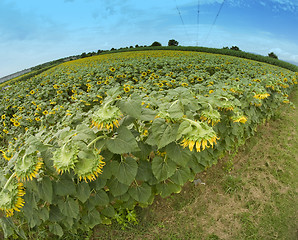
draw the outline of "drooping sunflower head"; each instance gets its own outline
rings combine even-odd
[[[17,182],[14,178],[4,190],[0,192],[0,210],[4,211],[6,212],[6,216],[9,217],[13,216],[15,210],[19,212],[20,210],[24,205],[24,201],[22,197],[23,196],[25,195],[23,183]]]
[[[254,98],[259,99],[264,99],[270,96],[270,94],[268,93],[263,93],[261,94],[256,94],[255,93]]]
[[[95,179],[99,176],[97,175],[102,173],[102,169],[105,164],[103,160],[103,158],[100,154],[100,152],[90,151],[81,151],[79,154],[79,159],[77,163],[76,164],[74,172],[76,173],[79,178],[80,181],[83,180],[86,182],[95,180]]]
[[[16,160],[14,168],[15,168],[16,176],[20,181],[32,180],[32,178],[35,178],[41,168],[43,164],[42,158],[41,158],[36,154],[38,153],[31,153],[33,154],[25,155],[21,158],[20,158]]]
[[[182,148],[189,147],[189,151],[193,151],[194,146],[196,150],[198,152],[199,152],[207,147],[207,148],[212,147],[218,142],[215,141],[220,139],[218,138],[216,134],[212,127],[208,126],[209,125],[205,122],[197,123],[196,121],[196,124],[192,124],[190,129],[189,127],[187,131],[183,136],[183,140],[182,138],[181,145],[184,147]]]
[[[205,121],[209,124],[210,123],[211,123],[213,127],[216,123],[220,122],[220,113],[217,111],[213,109],[208,109],[210,110],[203,110],[201,113],[201,115],[200,120]]]
[[[231,118],[233,122],[239,122],[245,124],[247,120],[247,117],[243,115],[237,115],[239,116],[235,115],[237,116],[232,116]]]
[[[78,155],[79,150],[77,146],[74,144],[64,144],[63,147],[56,150],[53,155],[53,165],[59,174],[61,174],[66,171],[68,171],[68,172],[72,169],[74,169],[76,162],[77,164],[78,159],[77,155]]]
[[[104,128],[109,129],[113,129],[113,125],[117,127],[119,127],[119,121],[122,117],[123,116],[120,110],[117,106],[105,106],[100,108],[92,114],[92,125],[90,126],[94,126],[96,127],[100,130]]]

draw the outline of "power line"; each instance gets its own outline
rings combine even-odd
[[[189,41],[190,39],[188,33],[186,29],[186,27],[183,20],[182,16],[177,4],[177,0],[175,0],[176,6],[176,8],[180,17],[182,24],[184,28],[185,33],[188,39]]]
[[[218,17],[225,2],[225,0],[223,0],[223,1],[217,13],[217,15],[216,15],[214,20],[208,33],[206,38],[204,42],[206,43],[207,40],[211,32],[213,27],[215,24]]]
[[[200,7],[200,0],[198,0],[197,15],[197,37],[196,46],[198,46],[199,32],[199,21]]]

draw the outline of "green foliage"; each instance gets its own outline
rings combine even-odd
[[[161,43],[160,43],[156,41],[151,44],[152,48],[154,46],[162,46]]]
[[[268,56],[272,58],[278,59],[277,55],[273,52],[269,52],[271,53],[268,53]]]
[[[127,54],[104,55],[93,58],[87,58],[62,65],[28,81],[15,84],[14,88],[1,93],[1,137],[2,149],[0,182],[1,192],[7,197],[0,199],[0,208],[9,216],[13,215],[13,221],[1,220],[2,227],[7,237],[16,233],[20,235],[26,230],[41,229],[59,237],[81,231],[87,232],[98,224],[110,224],[113,219],[125,226],[129,223],[137,223],[134,207],[138,206],[145,207],[152,203],[155,195],[166,197],[179,192],[185,183],[193,180],[196,173],[200,172],[216,163],[219,156],[236,148],[254,133],[256,126],[272,116],[276,108],[283,103],[289,103],[287,95],[297,82],[295,73],[278,68],[236,58],[191,52],[155,51],[151,52],[135,52]],[[227,181],[228,186],[233,190],[233,181]],[[18,174],[22,168],[26,168],[21,178]],[[18,185],[18,180],[24,184],[24,189]],[[17,88],[18,96],[14,95]]]
[[[173,39],[172,39],[168,41],[168,46],[178,46],[179,42]]]

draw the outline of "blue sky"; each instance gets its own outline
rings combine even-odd
[[[165,46],[171,38],[177,40],[181,46],[201,46],[221,48],[225,46],[238,46],[241,50],[266,55],[272,51],[277,54],[280,59],[298,64],[298,0],[224,0],[196,0],[49,0],[0,0],[0,77],[49,61],[86,52],[131,46],[140,45],[148,45],[157,40]],[[221,10],[218,14],[221,5]]]

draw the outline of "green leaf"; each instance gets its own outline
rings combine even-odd
[[[52,232],[54,234],[59,236],[60,237],[64,236],[63,235],[63,230],[61,226],[57,223],[56,223],[49,225],[49,227],[50,232]]]
[[[53,195],[53,190],[52,183],[49,177],[44,177],[41,182],[38,186],[39,190],[39,194],[40,198],[47,202],[52,203]]]
[[[77,134],[76,132],[76,134],[72,139],[77,141],[81,140],[79,141],[85,141],[89,139],[95,139],[96,137],[96,136],[91,128],[84,124],[81,124],[76,127]]]
[[[166,123],[165,119],[158,118],[154,120],[152,124],[151,131],[147,140],[146,143],[153,146],[156,145],[159,149],[163,147],[176,140],[176,137],[178,129],[178,124],[174,124]]]
[[[14,224],[10,218],[6,218],[2,217],[0,219],[0,225],[2,228],[4,235],[5,239],[7,239],[12,235],[14,234]]]
[[[135,118],[139,118],[141,115],[142,100],[138,94],[135,93],[130,96],[130,97],[119,102],[119,106],[122,112],[126,113],[126,114],[131,116]]]
[[[61,213],[60,208],[59,210],[58,206],[52,205],[50,206],[49,219],[52,222],[58,222],[62,220],[63,216]]]
[[[156,185],[157,193],[161,195],[161,197],[165,198],[173,193],[179,193],[181,190],[181,186],[176,184],[169,181],[167,182],[162,182]]]
[[[105,163],[107,164],[103,167],[103,171],[100,175],[99,178],[103,180],[110,179],[113,173],[112,170],[112,164],[113,162],[108,161],[108,162]],[[106,160],[105,158],[104,160]]]
[[[184,112],[183,107],[179,101],[175,101],[177,102],[173,103],[167,111],[169,114],[171,118],[182,118],[184,114]]]
[[[162,181],[168,178],[174,174],[176,167],[176,163],[169,159],[164,160],[162,157],[158,156],[156,156],[152,161],[152,169],[154,176],[158,179],[156,180]]]
[[[97,206],[104,206],[108,204],[109,202],[109,198],[107,194],[104,190],[99,190],[98,192],[97,190],[96,196]]]
[[[125,127],[119,127],[117,131],[118,135],[115,137],[107,140],[106,145],[107,143],[107,148],[112,152],[118,154],[128,153],[139,150],[138,145],[134,136],[131,132],[130,130],[129,130]]]
[[[138,144],[140,151],[136,152],[133,153],[133,155],[142,160],[146,160],[151,152],[152,152],[152,146],[149,145],[145,143],[140,141],[139,143],[138,141]]]
[[[59,195],[59,196],[76,195],[76,187],[73,181],[69,180],[64,180],[62,179],[55,183],[55,194]]]
[[[196,157],[192,157],[189,161],[187,165],[189,166],[187,167],[190,167],[193,171],[195,173],[203,172],[205,169],[205,167],[197,161]]]
[[[149,108],[142,108],[142,112],[140,117],[139,118],[140,120],[147,121],[153,121],[155,118],[157,114],[157,112],[156,111]]]
[[[183,135],[184,135],[193,131],[193,129],[191,125],[188,121],[183,121],[180,125],[177,132],[176,140],[179,140],[182,136]]]
[[[130,185],[135,178],[136,174],[137,174],[138,166],[137,161],[130,157],[128,157],[124,159],[118,164],[117,170],[115,175],[119,182],[124,183],[122,184]]]
[[[89,211],[87,216],[83,218],[84,222],[88,225],[89,228],[95,228],[93,227],[101,223],[102,221],[100,214],[96,209],[91,210],[93,211]]]
[[[175,172],[171,177],[170,179],[175,183],[181,186],[183,186],[187,181],[191,179],[193,175],[188,167],[180,167],[182,168],[177,168]]]
[[[85,203],[89,197],[91,192],[90,193],[90,188],[88,184],[86,182],[82,182],[77,185],[77,193],[76,195],[79,200],[83,203]]]
[[[79,204],[72,198],[68,197],[65,201],[61,200],[60,202],[59,200],[58,206],[62,214],[68,217],[71,217],[76,218],[78,216],[79,212]]]
[[[139,185],[135,187],[130,188],[129,191],[130,196],[137,201],[141,203],[147,203],[151,195],[152,191],[151,187],[146,183],[141,184],[143,185]]]
[[[40,208],[38,212],[38,216],[42,221],[43,219],[43,222],[47,221],[49,218],[49,211],[47,207],[42,207],[44,208]]]
[[[138,171],[136,177],[137,180],[143,181],[147,181],[153,177],[152,168],[150,162],[142,160],[139,161]]]
[[[112,218],[114,217],[116,213],[115,209],[111,206],[109,204],[109,206],[105,208],[101,211],[101,215],[102,214],[105,216]]]
[[[191,152],[187,149],[182,148],[182,147],[175,143],[172,143],[166,146],[166,151],[168,155],[168,157],[172,160],[177,164],[181,166],[186,166],[188,162],[191,157]]]
[[[110,190],[111,194],[115,197],[122,195],[128,191],[129,186],[125,184],[121,183],[115,178],[113,178],[108,181],[107,185]]]

